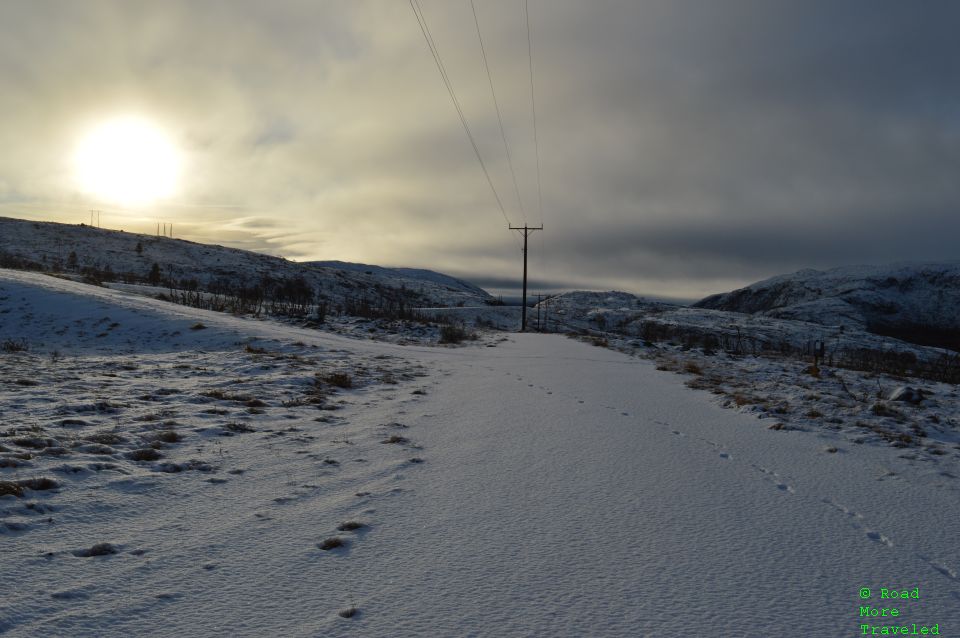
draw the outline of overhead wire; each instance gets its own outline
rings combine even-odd
[[[490,68],[482,36],[477,13],[475,7],[474,0],[470,0],[470,4],[473,15],[480,48],[496,114],[507,160],[513,183],[518,205],[524,224],[526,224],[526,216],[510,151],[506,136],[501,112],[497,98]]]
[[[424,14],[418,0],[409,0],[412,9],[417,19],[423,34],[456,110],[462,125],[478,160],[501,213],[508,225],[512,225],[497,191],[468,124],[459,101],[456,96],[447,71],[443,63],[437,46],[432,36]]]
[[[524,12],[528,49],[528,58],[529,78],[534,144],[536,160],[537,198],[538,216],[542,227],[544,222],[542,199],[541,170],[535,97],[534,84],[534,77],[532,61],[532,43],[528,4],[528,0],[524,0]],[[540,249],[538,253],[538,259],[541,272],[546,272],[546,262],[543,233],[539,233],[539,239]]]
[[[528,0],[524,0],[524,9],[528,48],[529,77],[530,83],[531,109],[533,122],[534,144],[536,156],[536,168],[538,200],[538,211],[540,218],[541,226],[543,223],[542,189],[541,180],[541,167],[538,136],[535,98],[534,83],[534,75],[532,61],[532,48],[530,22],[529,15]]]

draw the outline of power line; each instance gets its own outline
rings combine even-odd
[[[525,212],[509,147],[506,137],[501,113],[495,91],[491,73],[483,42],[477,14],[475,7],[474,0],[470,0],[470,3],[473,15],[483,60],[497,117],[507,160],[511,174],[517,200],[521,215],[526,224],[526,219]]]
[[[460,104],[456,96],[447,72],[444,66],[438,49],[432,37],[423,12],[418,0],[409,0],[429,48],[433,56],[461,122],[496,201],[499,209],[504,218],[510,227],[510,222],[502,202],[496,190],[473,135],[470,130]]]
[[[533,123],[534,141],[536,157],[538,200],[538,210],[542,225],[543,219],[542,195],[541,176],[541,170],[537,126],[534,85],[534,78],[532,62],[532,52],[531,35],[528,4],[528,0],[524,0],[524,8],[528,45],[529,76],[530,82],[531,107]]]

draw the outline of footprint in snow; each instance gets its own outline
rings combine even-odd
[[[894,546],[893,542],[886,536],[878,532],[871,530],[866,530],[866,537],[875,542],[882,543],[891,548]]]
[[[720,458],[727,459],[727,460],[732,459],[731,455],[727,453],[721,453],[719,454]]]

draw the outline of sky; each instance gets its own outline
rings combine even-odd
[[[519,236],[507,223],[545,226],[530,236],[530,291],[586,288],[693,299],[801,268],[898,261],[957,259],[960,230],[960,37],[960,3],[943,0],[662,0],[608,1],[529,0],[537,143],[535,147],[523,0],[474,0],[520,195],[514,189],[469,0],[420,0],[421,8],[504,210],[500,209],[465,133],[408,0],[235,0],[4,0],[0,13],[0,215],[73,223],[88,222],[95,208],[104,227],[154,233],[158,222],[172,223],[177,237],[250,249],[298,260],[337,260],[438,269],[504,293],[517,288],[522,270]],[[136,206],[93,194],[78,181],[74,157],[81,139],[100,124],[131,116],[151,121],[176,149],[180,164],[174,193]]]

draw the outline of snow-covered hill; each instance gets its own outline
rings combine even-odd
[[[279,288],[286,286],[310,291],[316,300],[343,307],[362,302],[375,306],[393,305],[438,307],[481,304],[490,298],[483,290],[467,285],[455,287],[438,278],[411,278],[387,269],[350,270],[297,263],[282,258],[216,245],[200,244],[184,240],[96,228],[90,226],[28,221],[0,217],[0,266],[59,272],[85,276],[98,280],[115,280],[129,283],[149,281],[182,289],[234,289],[261,285]]]
[[[602,292],[574,291],[553,297],[540,306],[547,315],[549,330],[580,332],[586,331],[605,332],[644,338],[651,341],[670,340],[700,344],[703,338],[712,335],[720,346],[740,340],[740,349],[748,352],[802,350],[815,341],[824,341],[828,349],[871,349],[886,351],[892,349],[913,353],[919,357],[927,356],[938,357],[943,353],[867,332],[861,329],[832,327],[810,321],[697,307],[690,307],[650,301],[625,292]]]
[[[960,262],[939,263],[907,263],[882,266],[851,266],[822,271],[809,269],[768,279],[734,291],[708,297],[693,305],[700,308],[731,311],[784,319],[798,320],[829,326],[843,326],[896,337],[917,343],[960,349]]]
[[[302,262],[303,265],[364,273],[370,275],[378,275],[392,281],[402,283],[408,288],[416,290],[424,282],[430,282],[444,287],[452,293],[470,295],[482,300],[492,300],[492,296],[488,292],[469,282],[441,273],[427,269],[407,268],[391,268],[366,264],[332,260],[323,261]]]

